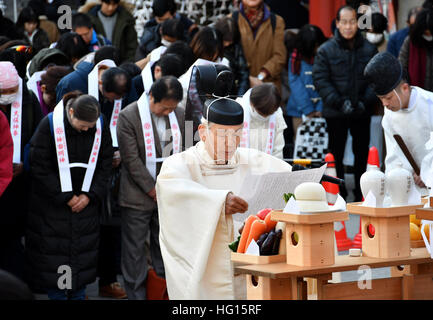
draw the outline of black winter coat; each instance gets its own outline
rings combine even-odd
[[[54,137],[51,133],[48,116],[43,119],[31,142],[30,153],[30,161],[32,181],[32,191],[27,225],[26,254],[29,261],[31,285],[42,288],[51,289],[58,289],[57,283],[59,278],[62,274],[57,273],[59,266],[64,265],[71,267],[72,273],[72,290],[77,290],[90,283],[94,282],[96,278],[99,238],[99,217],[101,204],[105,196],[111,171],[113,152],[108,120],[104,119],[101,144],[96,167],[89,192],[85,194],[91,199],[88,206],[79,213],[73,213],[67,203],[73,196],[82,194],[81,188],[86,169],[78,167],[71,168],[72,192],[61,192]],[[87,163],[93,143],[96,127],[90,129],[86,132],[78,132],[70,125],[65,113],[64,123],[70,163],[78,162]]]
[[[8,186],[3,194],[0,198],[0,241],[5,241],[1,239],[15,238],[23,236],[25,231],[25,224],[28,207],[28,199],[30,190],[29,185],[30,178],[28,172],[24,171],[14,178]],[[38,100],[34,94],[28,90],[25,84],[23,86],[23,106],[22,121],[21,144],[21,162],[24,163],[24,159],[26,146],[29,142],[37,128],[39,123],[43,117]],[[10,113],[11,107],[7,106],[5,114],[10,124],[11,117]]]
[[[363,38],[362,34],[358,31],[355,37],[354,49],[350,49],[347,41],[340,34],[338,30],[336,30],[334,37],[321,45],[315,58],[313,69],[313,79],[315,87],[322,99],[323,103],[323,117],[328,118],[348,117],[341,110],[342,105],[346,99],[350,99],[354,108],[358,108],[358,102],[361,101],[365,107],[365,111],[361,113],[357,113],[351,116],[358,117],[365,117],[369,116],[378,100],[365,78],[363,73],[365,67],[373,56],[378,52],[376,47]]]

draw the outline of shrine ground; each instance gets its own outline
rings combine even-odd
[[[346,229],[348,238],[353,239],[359,230],[359,215],[350,215],[350,220],[346,222]],[[86,292],[88,296],[89,300],[110,300],[110,299],[99,297],[98,290],[98,282],[96,281],[88,286]],[[346,202],[353,202],[354,199],[353,194],[351,191],[354,187],[354,174],[345,174],[345,180],[346,184],[349,194]],[[358,281],[359,276],[356,270],[354,271],[341,272],[341,282]],[[380,268],[376,269],[372,269],[372,275],[373,279],[390,277],[390,268]],[[49,298],[45,295],[36,295],[36,299],[41,300],[46,300]],[[121,275],[118,275],[118,281],[123,285],[123,279]],[[348,251],[341,251],[338,255],[343,255],[348,254]]]

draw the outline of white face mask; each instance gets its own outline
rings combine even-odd
[[[251,107],[251,117],[257,120],[262,121],[267,121],[269,120],[269,116],[263,117],[265,116],[260,115],[255,109],[252,105]]]
[[[0,105],[8,105],[12,103],[16,100],[17,96],[17,93],[13,94],[3,95],[0,96]]]
[[[429,42],[433,41],[433,36],[432,35],[428,36],[423,34],[423,38],[427,41]]]
[[[163,38],[161,40],[161,44],[166,47],[169,47],[172,43],[169,41]]]
[[[375,33],[367,32],[366,37],[369,42],[373,44],[377,44],[381,42],[383,39],[383,34],[379,34]]]

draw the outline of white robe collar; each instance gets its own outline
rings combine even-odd
[[[237,170],[238,166],[240,162],[239,159],[239,154],[237,150],[232,158],[228,162],[227,164],[220,164],[215,160],[211,157],[206,149],[203,141],[199,141],[194,148],[195,153],[199,159],[200,165],[201,170],[203,175],[215,175],[230,174]]]

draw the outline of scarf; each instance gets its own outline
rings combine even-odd
[[[262,3],[259,8],[256,9],[244,7],[242,3],[241,6],[241,11],[247,19],[254,33],[256,31],[264,20],[265,15],[264,4]]]
[[[410,41],[409,57],[409,61],[408,70],[411,83],[412,86],[416,86],[424,88],[424,84],[426,75],[426,64],[427,60],[426,53],[426,49],[416,46]]]

